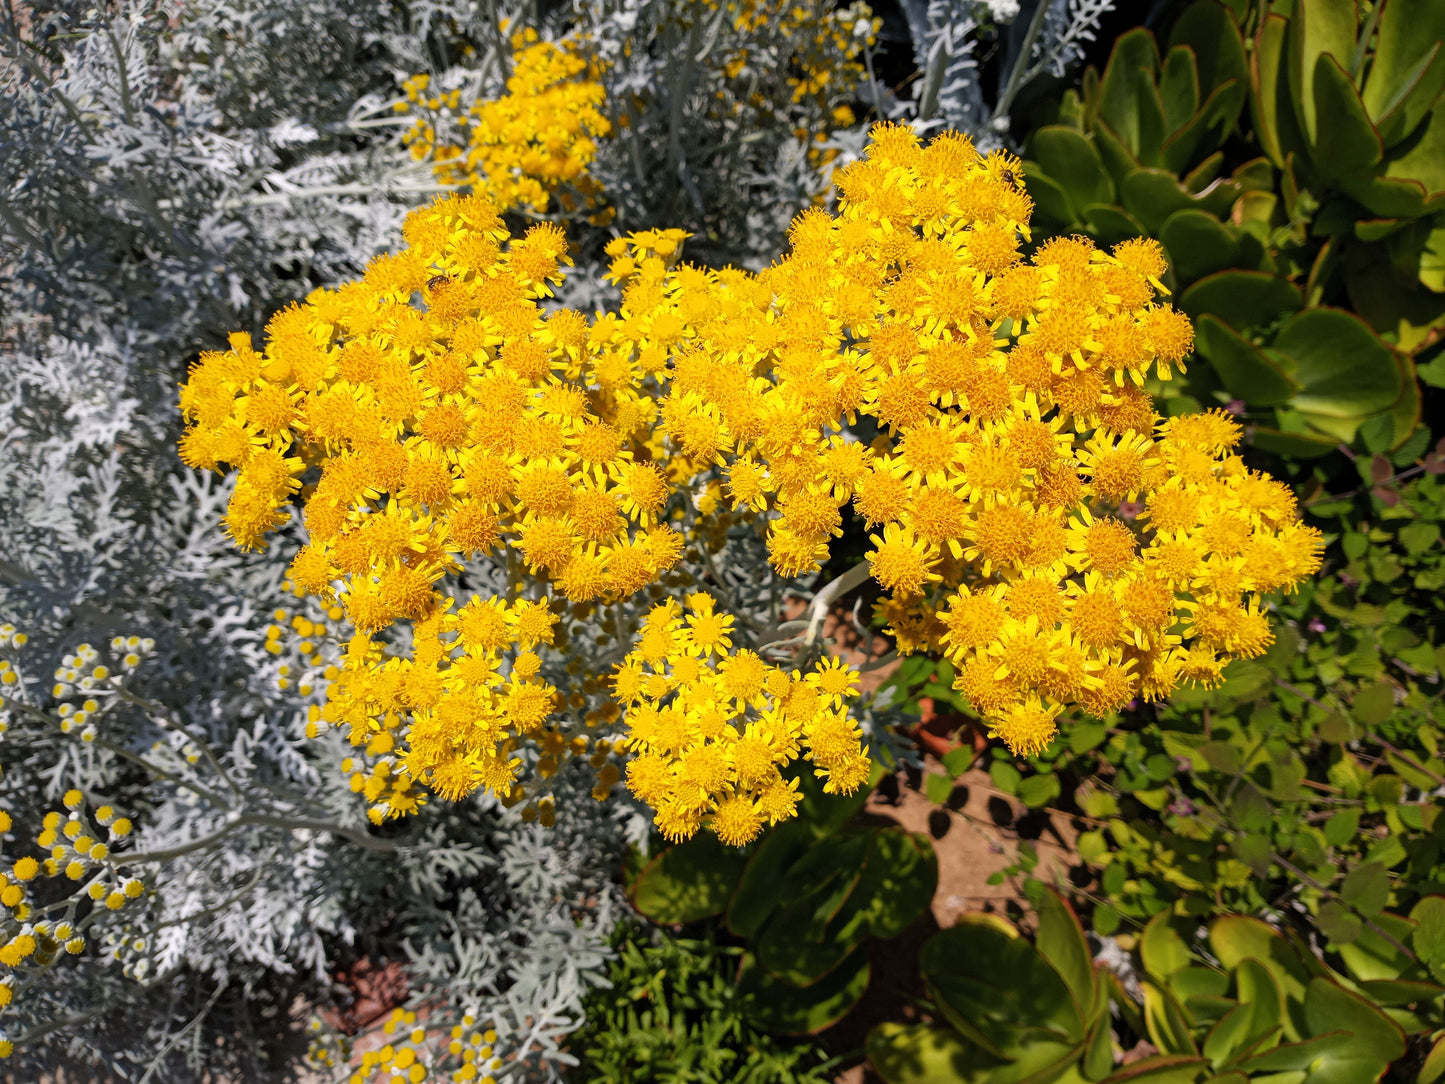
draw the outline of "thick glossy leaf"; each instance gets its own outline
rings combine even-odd
[[[813,982],[830,970],[862,940],[862,932],[854,930],[850,941],[835,936],[839,925],[834,921],[851,901],[862,876],[862,866],[871,842],[871,834],[850,839],[822,841],[797,865],[789,879],[793,887],[792,897],[774,912],[756,939],[757,961],[772,974],[788,982],[801,985]],[[803,868],[810,865],[818,874],[810,878]],[[804,888],[816,880],[817,888]]]
[[[1321,55],[1317,60],[1313,83],[1317,115],[1329,119],[1320,125],[1312,156],[1316,170],[1326,178],[1365,173],[1380,162],[1384,151],[1382,139],[1370,121],[1346,70],[1335,56]]]
[[[1440,1037],[1435,1043],[1426,1057],[1418,1075],[1416,1084],[1435,1084],[1445,1076],[1445,1037]]]
[[[846,942],[863,935],[884,939],[898,936],[927,910],[937,887],[938,863],[930,838],[897,827],[878,830],[864,866],[862,876],[829,936]]]
[[[1077,219],[1079,209],[1088,204],[1111,202],[1114,197],[1113,184],[1092,142],[1074,129],[1059,124],[1039,128],[1029,139],[1028,156],[1042,169],[1043,173],[1062,187],[1069,197],[1071,209]]]
[[[1082,1065],[1082,1073],[1088,1080],[1099,1080],[1108,1075],[1113,1066],[1112,1033],[1112,1019],[1107,1009],[1107,1000],[1100,1007],[1097,1017],[1094,1021],[1087,1040]]]
[[[1225,8],[1214,0],[1197,0],[1182,12],[1171,28],[1169,46],[1188,45],[1195,58],[1201,95],[1207,96],[1211,88],[1217,87],[1232,79],[1244,80],[1247,76],[1247,62],[1245,50],[1236,22]]]
[[[1281,1044],[1248,1059],[1239,1067],[1248,1073],[1283,1072],[1307,1070],[1317,1061],[1326,1057],[1349,1049],[1354,1040],[1354,1034],[1342,1030],[1314,1036],[1305,1040]]]
[[[1081,1016],[1086,1020],[1092,1019],[1100,997],[1100,980],[1092,959],[1092,954],[1080,923],[1071,906],[1053,888],[1047,888],[1037,908],[1037,930],[1035,940],[1037,950],[1057,971],[1073,995]]]
[[[942,1014],[965,1036],[998,1057],[1011,1057],[1021,1051],[1023,1023],[1049,1029],[1063,1040],[1080,1043],[1085,1039],[1082,1019],[1064,981],[1029,942],[980,924],[960,924],[933,936],[924,945],[919,954],[920,974]]]
[[[1134,156],[1138,160],[1141,135],[1138,96],[1139,81],[1137,77],[1142,73],[1151,85],[1159,70],[1159,57],[1153,36],[1142,27],[1131,30],[1117,38],[1100,84],[1095,113],[1098,119],[1107,124]]]
[[[1411,939],[1412,947],[1420,960],[1437,980],[1445,981],[1445,896],[1431,895],[1420,900],[1412,910],[1410,916],[1416,923]]]
[[[1159,228],[1158,238],[1168,252],[1170,264],[1177,281],[1182,284],[1190,283],[1211,273],[1239,265],[1241,249],[1228,229],[1212,216],[1200,210],[1186,209],[1173,212]]]
[[[1382,1006],[1402,1006],[1433,1001],[1445,993],[1445,988],[1435,983],[1409,980],[1371,980],[1359,984],[1359,992],[1373,1003]]]
[[[1438,195],[1432,198],[1421,181],[1399,176],[1375,176],[1366,178],[1340,178],[1339,187],[1373,214],[1382,217],[1398,217],[1411,218],[1423,216],[1445,208],[1445,195]]]
[[[1434,0],[1388,0],[1379,21],[1379,33],[1373,61],[1363,89],[1362,100],[1370,115],[1377,123],[1388,145],[1407,136],[1429,111],[1445,82],[1445,6]]]
[[[720,843],[711,832],[701,832],[690,841],[663,851],[646,865],[631,887],[630,898],[636,909],[654,922],[661,924],[687,923],[722,913],[743,871],[744,861],[739,852]]]
[[[1405,1038],[1399,1026],[1363,998],[1322,976],[1310,981],[1305,1000],[1305,1016],[1313,1035],[1339,1030],[1350,1031],[1354,1037],[1348,1051],[1348,1059],[1380,1064],[1380,1068],[1405,1054]],[[1353,1079],[1366,1080],[1370,1078],[1362,1075]]]
[[[968,1043],[952,1029],[921,1024],[915,1025],[884,1023],[874,1028],[868,1035],[866,1049],[870,1065],[887,1084],[952,1084],[970,1080],[973,1073],[1001,1063],[995,1059],[987,1058],[979,1048]]]
[[[1318,141],[1319,118],[1314,91],[1317,59],[1322,55],[1331,55],[1347,66],[1354,52],[1357,21],[1355,0],[1296,0],[1290,23],[1288,84],[1291,99],[1303,133],[1312,145]]]
[[[1229,394],[1256,408],[1280,404],[1290,401],[1298,388],[1265,353],[1212,316],[1204,315],[1196,323],[1196,352],[1212,366]]]
[[[1250,99],[1255,127],[1262,147],[1276,167],[1284,168],[1287,154],[1303,145],[1290,99],[1287,84],[1287,44],[1289,21],[1281,15],[1271,12],[1260,21],[1250,62],[1252,91]]]
[[[1244,959],[1252,958],[1267,969],[1275,981],[1284,1000],[1285,1014],[1281,1022],[1287,1037],[1296,1040],[1310,1034],[1303,1010],[1306,989],[1312,976],[1310,970],[1292,945],[1283,937],[1260,920],[1240,916],[1224,916],[1215,920],[1209,931],[1210,944],[1221,964],[1231,971],[1236,970]]]
[[[1445,97],[1436,104],[1410,141],[1405,152],[1387,161],[1385,170],[1386,178],[1413,181],[1421,185],[1426,196],[1426,207],[1437,205],[1440,200],[1445,198]]]
[[[792,1035],[815,1034],[837,1022],[862,998],[870,978],[870,966],[861,946],[815,983],[807,986],[792,985],[772,977],[749,956],[745,957],[739,974],[738,991],[745,1000],[747,1014],[760,1028],[777,1033]]]
[[[1168,134],[1163,105],[1154,76],[1141,68],[1135,71],[1134,75],[1138,130],[1138,142],[1136,153],[1141,164],[1148,166],[1162,165],[1161,150]]]
[[[1188,122],[1164,141],[1160,161],[1164,168],[1177,173],[1186,171],[1199,155],[1216,149],[1224,142],[1236,124],[1247,94],[1247,84],[1241,79],[1234,79],[1214,88],[1202,106]]]
[[[1146,981],[1142,985],[1145,1020],[1150,1041],[1165,1054],[1194,1056],[1200,1053],[1191,1032],[1189,1017],[1177,1000],[1167,989]]]
[[[817,839],[812,828],[806,821],[795,818],[772,829],[757,847],[749,859],[727,908],[727,922],[730,930],[739,937],[748,938],[754,935],[783,900],[789,887],[785,874],[809,850]]]
[[[1293,366],[1290,376],[1300,388],[1293,402],[1297,410],[1334,417],[1358,417],[1390,407],[1400,396],[1402,381],[1393,353],[1359,318],[1342,310],[1321,307],[1308,310],[1289,320],[1274,341],[1274,350],[1289,359]]]
[[[1159,91],[1164,110],[1166,132],[1173,133],[1190,120],[1198,107],[1200,91],[1194,53],[1191,47],[1184,45],[1175,45],[1168,50],[1160,74]]]
[[[1279,1033],[1283,1011],[1283,1002],[1277,985],[1268,970],[1256,960],[1246,958],[1235,972],[1238,998],[1236,1006],[1218,1020],[1203,1041],[1202,1051],[1216,1070],[1224,1068]]]
[[[1141,224],[1124,210],[1114,204],[1091,204],[1082,208],[1081,212],[1084,222],[1097,239],[1106,246],[1111,246],[1129,238],[1144,236],[1147,232]]]
[[[1185,290],[1179,300],[1179,307],[1195,319],[1206,314],[1213,315],[1239,332],[1273,323],[1284,315],[1298,311],[1303,305],[1303,298],[1298,288],[1286,279],[1263,272],[1231,269],[1206,276]]]

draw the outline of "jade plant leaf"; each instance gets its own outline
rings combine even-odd
[[[889,1084],[950,1084],[969,1080],[978,1069],[998,1065],[998,1060],[987,1057],[979,1048],[968,1043],[955,1030],[923,1024],[910,1025],[886,1023],[876,1026],[868,1035],[866,1049],[871,1067]]]
[[[1313,83],[1316,110],[1319,116],[1328,117],[1328,122],[1320,125],[1312,156],[1315,168],[1322,176],[1331,177],[1365,173],[1378,164],[1384,153],[1383,141],[1370,120],[1349,76],[1337,58],[1322,54],[1317,60]]]
[[[884,940],[898,936],[923,914],[930,904],[937,886],[938,872],[937,857],[929,837],[899,828],[877,830],[860,879],[830,935],[846,942],[861,934]]]
[[[1287,46],[1289,20],[1277,13],[1269,13],[1260,20],[1251,57],[1251,80],[1253,92],[1250,96],[1254,122],[1262,146],[1276,167],[1283,168],[1289,153],[1303,146],[1303,141],[1287,90]]]
[[[1154,916],[1146,926],[1140,939],[1140,950],[1144,967],[1147,974],[1162,982],[1166,981],[1171,974],[1188,966],[1192,960],[1192,955],[1180,927],[1180,923],[1169,912],[1162,912]]]
[[[1240,246],[1228,229],[1215,218],[1203,211],[1187,208],[1174,211],[1160,226],[1157,235],[1167,252],[1175,279],[1180,283],[1190,283],[1211,273],[1241,264]]]
[[[1354,3],[1340,0],[1299,0],[1294,6],[1289,28],[1288,89],[1302,131],[1312,144],[1318,141],[1319,115],[1314,94],[1317,61],[1321,55],[1331,55],[1345,63],[1350,62],[1356,43],[1357,12]]]
[[[687,923],[722,913],[743,871],[744,859],[735,849],[724,847],[711,832],[703,832],[685,843],[665,849],[646,865],[631,886],[630,899],[637,910],[654,922],[661,924]]]
[[[1340,310],[1321,306],[1296,315],[1282,328],[1273,345],[1274,351],[1288,359],[1291,365],[1290,376],[1300,389],[1294,399],[1294,406],[1302,412],[1342,418],[1358,418],[1393,405],[1402,390],[1401,373],[1392,350],[1356,315]]]
[[[1347,1048],[1324,1055],[1321,1064],[1312,1065],[1309,1080],[1327,1084],[1344,1084],[1375,1079],[1390,1063],[1405,1053],[1405,1039],[1401,1028],[1366,1000],[1326,978],[1316,977],[1309,985],[1305,1000],[1305,1015],[1313,1035],[1342,1030],[1352,1032],[1353,1040]]]
[[[1285,1014],[1281,1022],[1287,1037],[1296,1040],[1312,1034],[1303,1012],[1306,989],[1313,976],[1300,954],[1285,938],[1261,921],[1241,916],[1223,916],[1212,923],[1209,932],[1209,940],[1215,955],[1226,969],[1235,970],[1245,958],[1252,958],[1264,967],[1273,977],[1284,1000]]]
[[[1263,351],[1210,315],[1202,315],[1196,323],[1196,352],[1212,366],[1229,394],[1254,407],[1272,406],[1288,402],[1296,392],[1298,386]]]
[[[1100,996],[1100,982],[1082,926],[1069,903],[1053,889],[1048,888],[1037,906],[1036,948],[1061,976],[1074,998],[1081,1016],[1087,1020],[1093,1018]]]
[[[1241,331],[1271,323],[1283,313],[1298,312],[1303,306],[1303,296],[1295,285],[1284,278],[1259,271],[1229,269],[1202,278],[1185,290],[1179,300],[1179,307],[1196,320],[1206,314],[1213,315],[1236,330]]]
[[[863,996],[870,980],[870,967],[864,949],[860,946],[814,983],[804,986],[789,984],[771,975],[749,955],[744,957],[737,984],[739,992],[745,1000],[747,1014],[761,1027],[772,1032],[792,1035],[815,1034],[834,1024],[851,1010]]]
[[[1361,95],[1363,104],[1378,126],[1387,145],[1392,145],[1407,136],[1429,112],[1445,83],[1445,8],[1437,0],[1389,0],[1381,14],[1374,58]]]
[[[1151,88],[1159,69],[1159,55],[1152,33],[1142,28],[1135,28],[1117,38],[1105,69],[1094,105],[1093,116],[1106,124],[1136,160],[1140,160],[1141,128],[1139,98],[1140,74]]]
[[[1022,1051],[1026,1039],[1038,1040],[1037,1028],[1067,1043],[1082,1043],[1085,1037],[1083,1021],[1064,980],[1027,940],[1011,936],[985,924],[962,923],[932,936],[919,951],[919,967],[925,986],[942,1014],[967,1038],[997,1057],[1012,1058]],[[1031,1025],[1032,1038],[1025,1035],[1024,1020]]]
[[[1028,140],[1028,157],[1037,162],[1044,173],[1062,187],[1069,198],[1074,217],[1078,218],[1078,210],[1087,204],[1112,202],[1114,195],[1114,185],[1093,143],[1076,130],[1062,125],[1050,125],[1038,129]]]
[[[1190,1018],[1173,994],[1166,989],[1147,981],[1142,984],[1145,1022],[1150,1041],[1161,1051],[1167,1054],[1196,1056],[1199,1050],[1192,1034]]]
[[[1208,1062],[1198,1057],[1164,1055],[1144,1058],[1107,1077],[1101,1084],[1194,1084],[1200,1073],[1208,1068]]]
[[[727,921],[729,928],[735,935],[746,938],[753,936],[784,899],[789,888],[786,873],[817,841],[810,824],[796,818],[771,829],[749,858],[727,908]]]

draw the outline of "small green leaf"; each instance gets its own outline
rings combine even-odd
[[[1038,808],[1046,805],[1061,793],[1061,787],[1058,777],[1051,772],[1047,774],[1033,775],[1023,780],[1018,789],[1019,798],[1029,808]]]
[[[1435,546],[1441,536],[1441,530],[1439,524],[1417,519],[1400,530],[1399,537],[1407,552],[1414,556],[1419,556]]]
[[[925,777],[924,786],[924,792],[929,801],[935,805],[942,805],[946,803],[953,790],[953,781],[949,776],[932,773]]]
[[[1316,921],[1320,929],[1331,942],[1338,946],[1352,943],[1359,938],[1364,929],[1362,921],[1346,907],[1335,901],[1327,901],[1321,905],[1316,916]]]
[[[1358,721],[1368,727],[1378,726],[1390,718],[1395,708],[1394,687],[1386,682],[1377,682],[1360,689],[1356,694],[1352,703],[1353,714]]]
[[[1420,900],[1410,912],[1410,916],[1416,923],[1411,942],[1416,953],[1437,980],[1445,981],[1445,897],[1430,895]]]
[[[995,761],[990,767],[989,772],[991,780],[998,789],[1006,794],[1017,795],[1022,781],[1022,775],[1014,765],[1006,761]]]
[[[1343,810],[1332,815],[1325,823],[1323,830],[1326,839],[1332,846],[1340,847],[1351,841],[1357,832],[1362,810],[1356,807]]]

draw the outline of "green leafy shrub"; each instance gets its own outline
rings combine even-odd
[[[1300,1084],[1376,1081],[1407,1054],[1407,1039],[1440,1027],[1443,989],[1426,969],[1382,937],[1344,953],[1339,971],[1320,960],[1305,946],[1256,919],[1225,915],[1210,922],[1206,941],[1196,945],[1189,926],[1162,914],[1151,921],[1139,943],[1144,974],[1135,997],[1118,978],[1094,964],[1083,930],[1066,902],[1051,890],[1042,895],[1032,942],[1000,918],[978,915],[934,936],[921,948],[919,962],[932,1003],[934,1022],[912,1025],[884,1024],[874,1029],[867,1044],[872,1064],[890,1084],[1008,1084],[1095,1081],[1101,1084],[1241,1084],[1248,1081]],[[1410,918],[1388,916],[1394,934],[1418,945],[1432,941],[1445,899],[1430,896]],[[1146,1039],[1158,1053],[1124,1064],[1121,1050]],[[1432,1051],[1426,1070],[1438,1061]]]
[[[1322,455],[1344,441],[1377,451],[1400,447],[1414,432],[1421,410],[1416,371],[1445,326],[1445,56],[1435,45],[1445,34],[1445,7],[1430,0],[1399,0],[1358,6],[1325,0],[1280,5],[1248,0],[1199,0],[1182,11],[1162,49],[1148,30],[1137,28],[1119,36],[1104,72],[1087,71],[1080,92],[1066,91],[1053,122],[1037,128],[1026,141],[1025,180],[1038,205],[1037,224],[1050,233],[1084,231],[1107,243],[1148,234],[1164,244],[1171,267],[1167,282],[1196,323],[1198,366],[1165,409],[1180,413],[1202,402],[1240,400],[1250,408],[1256,446],[1292,456]],[[1422,375],[1440,384],[1439,362],[1431,362]]]
[[[832,1078],[812,1042],[783,1040],[756,1029],[747,1012],[747,996],[737,988],[736,975],[743,948],[720,945],[713,939],[676,939],[663,932],[623,926],[614,940],[617,955],[607,970],[610,986],[594,991],[585,1002],[587,1026],[570,1041],[581,1062],[571,1079],[606,1084],[646,1081],[658,1084],[825,1084]]]
[[[1001,758],[993,765],[994,782],[1035,806],[1067,793],[1088,826],[1078,839],[1078,855],[1099,874],[1092,924],[1105,935],[1164,911],[1201,918],[1220,911],[1272,915],[1340,950],[1370,933],[1386,908],[1410,909],[1429,893],[1445,890],[1444,831],[1438,794],[1445,781],[1441,674],[1445,667],[1440,588],[1445,585],[1445,494],[1439,451],[1396,475],[1383,455],[1361,463],[1361,493],[1316,501],[1309,509],[1332,536],[1326,574],[1278,606],[1285,622],[1272,649],[1260,659],[1231,665],[1219,689],[1184,693],[1166,704],[1138,706],[1115,724],[1076,724],[1041,757],[1022,765]],[[1042,891],[1026,851],[1015,868],[1032,898]]]

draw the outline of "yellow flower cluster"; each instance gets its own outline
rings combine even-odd
[[[456,800],[481,787],[498,796],[511,797],[520,760],[510,756],[518,740],[540,736],[558,691],[540,677],[539,646],[552,643],[556,619],[545,603],[475,597],[453,614],[450,599],[413,625],[410,658],[386,657],[379,645],[360,632],[347,645],[343,666],[330,683],[320,717],[326,724],[344,726],[353,745],[364,746],[374,761],[369,775],[346,763],[353,787],[373,804],[374,819],[411,813],[422,799],[415,786],[422,782],[447,800]],[[405,730],[406,748],[392,759],[399,731]]]
[[[495,1084],[494,1073],[502,1069],[504,1063],[496,1055],[497,1034],[492,1028],[479,1029],[474,1015],[467,1014],[446,1033],[420,1026],[417,1012],[397,1007],[380,1029],[389,1040],[378,1049],[367,1050],[358,1059],[353,1059],[351,1039],[324,1031],[319,1020],[313,1021],[309,1030],[322,1035],[309,1044],[307,1058],[315,1067],[331,1069],[350,1062],[349,1084],[418,1084],[429,1079],[446,1079],[458,1084]]]
[[[858,726],[849,716],[847,701],[856,694],[856,672],[836,658],[825,659],[806,675],[770,666],[753,650],[732,650],[733,617],[716,611],[713,597],[698,591],[687,597],[687,613],[672,599],[650,610],[635,647],[614,676],[614,696],[626,710],[629,746],[635,754],[626,771],[629,790],[656,810],[656,823],[663,835],[674,842],[691,837],[704,822],[725,845],[741,846],[756,838],[764,823],[775,824],[794,815],[799,799],[797,779],[785,780],[782,771],[802,755],[812,762],[828,793],[853,793],[868,777],[871,763],[862,748]]]
[[[786,576],[819,568],[848,501],[875,532],[869,558],[903,649],[945,651],[959,669],[958,686],[1015,752],[1037,752],[1053,738],[1056,715],[1069,704],[1101,716],[1136,697],[1164,697],[1182,680],[1213,683],[1228,658],[1260,654],[1272,639],[1258,596],[1291,587],[1319,567],[1320,534],[1300,525],[1292,494],[1230,454],[1240,429],[1222,412],[1159,422],[1142,384],[1151,369],[1166,380],[1193,345],[1188,319],[1155,298],[1165,266],[1157,243],[1138,239],[1104,253],[1082,238],[1056,238],[1021,259],[1031,203],[1018,185],[1019,162],[999,152],[980,160],[965,137],[947,132],[924,147],[907,128],[876,128],[866,159],[838,172],[839,212],[807,211],[792,225],[792,253],[751,282],[682,268],[660,284],[649,304],[704,314],[676,338],[670,391],[661,404],[662,428],[687,456],[724,465],[733,504],[777,511],[768,531],[772,564]],[[861,416],[872,420],[880,435],[866,446],[841,432]]]
[[[790,254],[760,274],[679,265],[682,231],[647,231],[608,244],[621,307],[590,321],[569,309],[543,316],[538,305],[567,261],[560,232],[544,225],[509,243],[492,204],[477,196],[444,199],[407,217],[405,252],[374,260],[362,281],[318,292],[272,319],[264,353],[237,335],[229,352],[204,354],[181,393],[186,463],[240,468],[226,528],[241,546],[259,546],[293,499],[304,501],[308,541],[290,566],[297,587],[338,605],[356,632],[324,717],[384,754],[360,785],[387,814],[414,808],[423,781],[454,798],[479,785],[514,799],[513,743],[541,730],[559,692],[539,679],[545,604],[473,599],[457,611],[433,586],[463,557],[503,549],[513,588],[530,572],[573,603],[578,617],[651,586],[682,557],[685,539],[666,524],[686,488],[704,527],[720,493],[766,529],[771,565],[786,577],[818,570],[849,504],[874,531],[869,557],[899,649],[947,653],[958,669],[958,685],[1015,752],[1041,750],[1066,705],[1102,715],[1136,697],[1163,697],[1181,681],[1213,683],[1229,658],[1259,654],[1271,639],[1260,596],[1292,586],[1318,566],[1319,533],[1299,525],[1291,493],[1230,454],[1240,430],[1221,412],[1159,422],[1143,383],[1182,363],[1193,342],[1188,320],[1158,298],[1164,265],[1158,245],[1139,239],[1104,253],[1082,238],[1055,238],[1022,257],[1031,205],[1008,154],[980,157],[965,136],[946,132],[924,147],[907,128],[878,126],[864,159],[837,172],[838,211],[807,210],[793,222]],[[743,792],[725,775],[707,792],[641,784],[680,831],[710,803]],[[385,659],[371,636],[396,621],[416,623],[414,656]],[[685,744],[667,746],[668,770],[681,772]]]
[[[535,31],[528,27],[512,35],[512,69],[503,97],[473,103],[465,114],[459,115],[460,95],[456,90],[428,96],[429,76],[420,73],[403,83],[406,101],[397,103],[397,111],[424,110],[402,139],[417,160],[433,158],[435,176],[444,184],[466,185],[489,196],[501,209],[525,208],[537,214],[545,213],[554,194],[564,212],[598,206],[602,189],[587,171],[597,152],[596,139],[608,135],[612,125],[600,111],[606,92],[588,73],[588,63],[563,46],[539,39]],[[438,142],[438,126],[458,128],[464,145]],[[594,216],[594,225],[610,221],[609,210]]]
[[[52,965],[64,955],[80,955],[88,945],[84,930],[96,922],[99,908],[114,912],[142,895],[145,887],[139,879],[121,876],[109,855],[113,844],[131,833],[131,822],[106,804],[88,813],[83,793],[70,789],[61,800],[67,812],[47,812],[36,842],[49,853],[43,860],[25,855],[9,864],[7,872],[0,872],[0,903],[5,910],[0,920],[0,1014],[13,1002],[18,978]],[[49,879],[63,876],[71,882],[86,882],[81,893],[57,895],[54,891],[42,892],[40,903],[32,898],[30,885],[42,874]],[[12,823],[9,813],[0,809],[0,835],[10,831]],[[9,1039],[0,1037],[0,1057],[8,1057],[13,1048]],[[82,896],[87,900],[83,919],[80,905]]]

